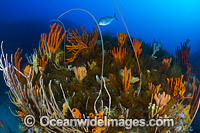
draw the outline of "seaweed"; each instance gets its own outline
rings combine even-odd
[[[47,34],[42,34],[38,52],[34,52],[34,56],[28,57],[29,61],[20,69],[20,64],[22,57],[20,57],[20,52],[16,51],[15,62],[15,68],[11,66],[10,73],[3,73],[9,75],[5,78],[13,77],[7,80],[12,85],[11,89],[15,88],[14,96],[9,95],[11,100],[17,107],[18,115],[23,122],[25,114],[33,112],[37,122],[39,122],[39,116],[43,115],[47,115],[53,118],[70,119],[75,118],[79,119],[88,116],[98,116],[99,120],[104,116],[115,119],[144,119],[148,121],[153,118],[156,119],[168,117],[175,119],[175,126],[170,128],[160,127],[143,127],[145,128],[132,127],[128,130],[120,127],[87,127],[89,132],[95,131],[102,132],[118,132],[122,131],[129,132],[148,132],[146,131],[156,132],[175,131],[178,126],[181,126],[179,113],[183,113],[188,118],[184,122],[183,131],[187,129],[194,116],[194,108],[196,110],[197,100],[199,93],[195,94],[195,78],[191,80],[190,75],[190,71],[183,71],[183,68],[171,54],[161,47],[160,43],[155,42],[152,44],[143,42],[133,38],[133,46],[138,57],[141,69],[142,77],[140,80],[140,74],[134,52],[130,43],[126,38],[126,33],[118,33],[117,38],[112,36],[108,33],[104,33],[105,55],[103,76],[101,75],[102,69],[102,49],[98,37],[98,32],[97,28],[93,30],[93,33],[88,33],[85,29],[81,27],[82,31],[82,36],[75,27],[71,32],[67,30],[67,41],[63,44],[62,41],[66,32],[65,30],[60,38],[61,30],[58,30],[59,26],[54,31],[55,23],[51,28],[51,30],[47,40]],[[68,128],[63,127],[61,128],[50,127],[52,131],[67,132],[76,130],[70,127]],[[77,127],[77,130],[84,132],[86,129]],[[44,130],[46,129],[37,125],[37,129]],[[64,53],[65,47],[60,47],[61,44],[66,45],[66,52]],[[53,38],[52,35],[58,35],[57,39]],[[24,88],[17,86],[15,85],[23,85]],[[141,88],[141,94],[137,94]],[[55,45],[52,40],[56,39]],[[140,81],[142,82],[140,89]],[[67,59],[65,63],[64,59]],[[2,68],[4,71],[6,68]],[[192,109],[190,110],[189,105]]]

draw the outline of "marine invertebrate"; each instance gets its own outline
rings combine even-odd
[[[31,56],[28,56],[27,52],[25,55],[25,57],[26,57],[29,64],[33,64],[33,55],[37,55],[37,49],[33,49],[34,54],[31,54]]]
[[[123,81],[123,85],[125,92],[128,92],[130,86],[131,76],[131,70],[130,68],[128,73],[126,66],[125,68],[124,66],[124,79],[121,81]]]
[[[185,80],[184,82],[182,81],[184,76],[185,75],[181,75],[181,76],[180,78],[176,78],[174,79],[173,77],[169,79],[168,77],[167,79],[168,85],[167,92],[172,95],[172,99],[177,98],[182,98],[183,95],[186,90],[185,85]]]
[[[148,83],[148,87],[151,91],[152,89],[151,102],[151,104],[153,100],[153,96],[159,92],[161,85],[162,84],[160,84],[156,86],[152,83]]]
[[[41,34],[41,39],[39,43],[39,47],[38,52],[40,56],[38,59],[37,55],[33,55],[34,58],[38,60],[40,68],[44,68],[43,69],[47,66],[48,62],[48,61],[52,59],[52,56],[54,56],[56,52],[59,47],[65,36],[66,30],[61,36],[62,27],[58,23],[56,27],[56,23],[52,24],[54,25],[50,25],[50,29],[51,29],[48,35],[48,38],[46,33]],[[57,69],[59,66],[59,64],[56,59],[55,62],[56,65],[55,66]],[[57,53],[55,57],[57,60]],[[36,72],[39,70],[35,70]],[[40,73],[42,73],[41,70]],[[35,65],[36,67],[36,62]]]
[[[87,76],[87,71],[85,67],[73,67],[74,72],[77,79],[80,83],[81,83],[83,79]]]
[[[55,68],[59,70],[65,70],[66,69],[65,66],[60,65],[60,56],[64,54],[64,52],[62,51],[58,52],[57,51],[55,58],[54,63],[53,63]],[[47,59],[48,59],[48,58],[47,57]]]
[[[137,77],[131,76],[130,81],[131,84],[133,84],[139,81],[139,78]],[[124,80],[125,75],[124,77],[125,69],[121,69],[120,74]],[[110,75],[111,77],[112,80],[112,74]],[[128,72],[129,74],[129,69]]]
[[[193,77],[192,88],[193,88],[192,95],[190,98],[191,98],[191,100],[190,105],[194,96],[196,86],[195,88],[195,77]]]
[[[34,70],[37,75],[38,72],[38,55],[37,54],[33,54],[33,64]]]
[[[134,53],[136,60],[139,72],[140,83],[138,89],[138,95],[139,95],[141,91],[142,81],[142,74],[139,61],[137,54],[137,53],[134,47],[133,40],[132,40],[129,32],[125,22],[122,15],[115,2],[113,1],[115,0],[112,0],[112,1],[117,9],[119,14],[120,14],[122,20],[127,32],[127,34],[131,44],[134,51]]]
[[[92,70],[97,66],[95,65],[97,65],[95,61],[91,62],[93,63],[87,62],[87,63],[91,71]]]
[[[74,108],[73,107],[72,111],[75,116],[80,119],[82,118],[82,115],[78,109]]]
[[[96,26],[96,31],[94,28],[92,35],[87,33],[87,32],[81,25],[82,33],[83,31],[82,36],[81,36],[76,28],[70,32],[68,29],[67,40],[71,45],[66,45],[66,47],[68,51],[69,54],[71,52],[73,56],[71,58],[67,59],[66,58],[67,63],[73,62],[75,59],[76,57],[77,59],[78,54],[83,53],[81,54],[88,53],[89,51],[89,50],[94,48],[95,47],[98,36],[98,31]]]
[[[154,43],[153,46],[153,52],[151,56],[151,57],[156,58],[158,57],[154,55],[159,51],[161,47],[160,43]]]
[[[105,130],[106,128],[107,130],[107,127],[110,123],[109,121],[108,123],[104,123],[104,126],[98,126],[92,129],[92,133],[99,133]],[[98,120],[102,119],[103,121],[104,113],[102,111],[98,111],[100,112],[95,114],[95,115],[92,113],[90,113],[90,118],[93,119],[95,118],[93,117],[97,117]],[[105,126],[106,124],[107,126]]]
[[[24,70],[24,74],[25,76],[26,74],[27,78],[30,73],[30,65],[27,65]]]
[[[177,119],[178,113],[183,112],[182,108],[190,104],[195,109],[195,98],[191,104],[192,97],[196,96],[194,89],[190,98],[188,98],[183,95],[190,86],[195,86],[195,82],[193,78],[193,83],[188,82],[185,86],[184,77],[176,78],[170,73],[163,73],[150,63],[146,61],[146,58],[151,60],[150,55],[145,55],[144,49],[143,57],[139,61],[147,63],[141,66],[144,76],[139,78],[135,76],[139,72],[134,68],[137,67],[137,62],[133,62],[133,55],[127,56],[126,51],[129,51],[129,47],[123,48],[114,48],[113,45],[109,46],[112,50],[105,49],[106,62],[105,67],[106,71],[100,76],[103,65],[99,64],[103,57],[99,53],[100,49],[98,45],[96,45],[95,39],[92,41],[93,34],[88,34],[86,30],[82,28],[83,32],[82,36],[75,30],[70,34],[74,37],[73,45],[68,41],[66,45],[71,46],[71,52],[68,48],[69,53],[66,57],[74,58],[65,69],[65,64],[59,61],[64,58],[64,52],[60,49],[55,50],[54,54],[46,48],[48,40],[43,33],[41,39],[42,37],[44,44],[44,50],[41,46],[41,42],[38,52],[34,52],[34,58],[31,57],[22,74],[13,64],[8,62],[7,56],[4,55],[2,47],[1,46],[0,70],[3,71],[3,75],[6,83],[10,89],[9,95],[10,101],[17,106],[17,110],[13,114],[18,117],[23,122],[24,117],[29,114],[33,115],[36,119],[36,123],[40,122],[39,117],[44,115],[49,117],[63,120],[65,118],[69,119],[74,118],[78,120],[87,118],[88,113],[91,120],[96,116],[100,120],[105,116],[116,119],[139,118],[162,118],[166,115],[170,118]],[[122,131],[122,128],[116,127],[111,127],[107,128],[107,125],[102,127],[77,127],[67,127],[63,126],[57,127],[53,127],[49,126],[43,127],[37,125],[32,128],[45,132],[117,132]],[[142,51],[141,44],[145,47],[145,44],[135,39],[133,41],[134,50],[136,48],[136,56],[140,56]],[[140,132],[152,130],[153,131],[155,129],[149,127],[139,128],[133,127],[129,130],[123,129],[124,132]],[[88,47],[82,51],[73,48],[80,44]],[[156,131],[161,132],[165,132],[166,128],[160,127],[156,127]],[[184,125],[188,125],[188,123],[192,121],[189,116],[187,121],[183,121]],[[157,65],[163,68],[162,61],[156,61]],[[166,129],[172,131],[175,127],[179,126],[177,122],[174,127]],[[166,77],[172,77],[168,79],[168,87],[166,87]],[[40,73],[36,74],[34,68],[37,68]],[[17,77],[15,72],[19,73],[22,78]],[[165,64],[172,61],[166,59]],[[91,50],[98,50],[95,54]],[[83,60],[87,62],[78,62],[80,60]],[[56,25],[53,29],[52,34],[55,30]],[[88,56],[77,56],[80,54]],[[140,95],[141,86],[143,88]],[[160,89],[163,93],[158,93]],[[142,78],[144,82],[141,84]],[[140,83],[135,83],[139,81],[140,79]],[[75,40],[75,38],[81,40]],[[73,60],[77,58],[77,61]],[[166,90],[168,94],[165,94]]]
[[[149,119],[150,119],[157,115],[160,110],[159,106],[156,106],[156,104],[149,103],[148,109],[149,113],[149,117],[148,115]]]
[[[191,121],[189,111],[190,113],[191,105],[187,105],[183,110],[182,112],[185,116],[184,122],[185,121],[187,123],[189,123]]]
[[[122,47],[115,49],[115,47],[112,51],[111,49],[110,52],[114,57],[116,63],[119,64],[123,64],[124,58],[125,60],[126,52],[126,48],[120,48]]]
[[[38,69],[41,75],[42,75],[45,70],[45,67],[43,67],[39,66]]]
[[[15,67],[20,71],[20,65],[22,58],[21,56],[20,58],[20,56],[22,52],[22,49],[19,53],[19,47],[15,53],[14,58]],[[17,70],[16,74],[19,78],[20,76],[20,74]]]
[[[157,94],[154,95],[155,102],[156,100],[156,105],[161,108],[159,109],[161,109],[170,101],[171,97],[171,96],[167,94],[166,95],[164,91],[161,95],[159,92],[157,96]]]
[[[42,58],[43,59],[37,58],[40,66],[45,68],[48,63],[48,59],[46,55],[43,55]]]
[[[137,56],[140,56],[141,52],[142,54],[142,50],[141,46],[142,42],[139,41],[134,38],[132,38],[133,46],[135,49],[135,53],[136,51]]]
[[[198,106],[199,102],[200,88],[200,82],[198,79],[197,82],[197,92],[195,96],[192,96],[196,98],[192,100],[194,100],[191,106],[190,116],[191,115],[193,115],[196,110],[197,109],[199,105]],[[195,80],[193,83],[193,89],[195,89]],[[194,79],[193,78],[193,80],[194,80]]]
[[[187,67],[186,76],[186,80],[189,81],[190,81],[191,77],[190,76],[192,72],[192,64],[191,63],[187,63]]]
[[[178,64],[182,66],[183,65],[187,65],[189,57],[190,49],[190,45],[188,48],[188,44],[186,41],[185,43],[181,43],[181,46],[177,46],[176,50],[175,48],[176,57]]]
[[[187,114],[187,116],[185,120],[183,121],[188,123],[190,123],[183,128],[186,130],[189,128],[193,121],[196,115],[199,108],[200,102],[199,96],[200,88],[200,83],[197,79],[197,85],[198,85],[197,89],[197,93],[195,97],[195,101],[194,99],[193,104],[189,103],[191,104],[187,105],[185,109],[184,109]],[[193,81],[193,92],[194,94],[195,85],[195,81]],[[195,80],[195,78],[192,79]],[[198,102],[197,100],[198,98]],[[194,98],[194,95],[193,96]]]
[[[185,85],[185,80],[184,82],[182,81],[184,76],[185,75],[181,75],[181,77],[179,78],[175,78],[175,80],[172,78],[168,79],[170,78],[167,78],[168,85],[167,92],[171,94],[172,95],[172,99],[176,99],[181,100],[180,103],[181,103],[186,99],[190,99],[192,100],[194,93],[195,88],[193,88],[193,93],[191,97],[185,97],[184,94],[186,90]],[[193,86],[195,83],[194,81]]]
[[[45,55],[49,58],[47,59],[51,59],[52,55],[54,55],[57,50],[59,47],[65,36],[66,31],[61,35],[62,28],[63,27],[58,24],[57,23],[57,27],[55,22],[53,25],[50,25],[50,29],[51,29],[48,35],[48,39],[46,33],[42,34],[41,35],[41,39],[39,43],[39,48],[38,52],[43,56],[45,56]],[[54,27],[56,26],[56,28]]]
[[[167,68],[169,68],[172,60],[172,58],[168,59],[167,57],[166,59],[164,58],[162,62],[162,64],[167,64]]]
[[[120,47],[122,47],[126,42],[127,38],[127,34],[123,33],[117,33],[118,45]]]
[[[62,112],[65,117],[67,114],[68,108],[68,104],[66,103],[63,104],[63,108]]]

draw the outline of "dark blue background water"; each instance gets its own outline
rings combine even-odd
[[[115,12],[119,21],[114,21],[109,26],[101,27],[102,33],[109,32],[111,35],[116,36],[117,32],[126,32],[125,28],[115,7],[111,0],[41,0],[23,0],[19,1],[13,0],[0,0],[0,40],[4,41],[4,50],[8,53],[14,53],[18,47],[23,48],[23,54],[31,52],[33,48],[38,48],[38,41],[39,43],[41,33],[48,33],[49,29],[50,20],[55,19],[64,12],[73,8],[81,8],[87,10],[94,15],[97,20],[104,16],[113,16]],[[115,0],[125,20],[131,35],[137,38],[141,38],[143,41],[151,43],[154,40],[162,42],[162,47],[174,54],[174,49],[182,42],[189,38],[192,52],[199,50],[200,40],[200,0],[134,0]],[[76,11],[72,11],[61,18],[67,28],[71,28],[74,26],[80,26],[81,23],[89,32],[95,27],[94,21],[91,16],[90,16],[84,12]],[[3,111],[9,111],[6,105],[9,104],[9,101],[3,92],[8,89],[4,85],[3,81],[1,79],[0,102],[0,107],[5,109]],[[0,117],[0,121],[7,121],[2,119],[1,112]],[[8,116],[15,120],[17,119],[14,117]],[[194,128],[198,128],[198,122]],[[9,122],[5,122],[9,126]]]

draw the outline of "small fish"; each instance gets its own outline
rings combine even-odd
[[[116,18],[116,14],[115,13],[113,17],[108,16],[104,17],[103,17],[100,19],[98,24],[104,26],[109,25],[114,19],[119,20]]]
[[[5,130],[6,130],[5,127],[1,121],[0,119],[0,126]]]

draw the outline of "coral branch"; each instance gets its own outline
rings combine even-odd
[[[181,46],[177,46],[176,50],[175,48],[176,57],[177,61],[180,66],[186,65],[188,62],[190,50],[190,45],[188,48],[188,42],[183,43],[185,44],[181,43]]]
[[[123,64],[124,59],[126,55],[126,48],[124,48],[122,49],[121,47],[116,49],[115,48],[112,50],[110,50],[110,52],[114,57],[116,63],[119,64]]]
[[[183,98],[183,94],[184,94],[186,90],[185,85],[185,80],[184,82],[182,81],[184,76],[185,75],[181,75],[181,77],[179,78],[175,78],[175,79],[174,81],[173,77],[169,79],[168,77],[167,79],[168,85],[167,92],[171,94],[172,95],[172,99],[177,98],[177,99],[181,99]]]
[[[191,106],[193,106],[191,108],[190,115],[193,115],[197,108],[200,96],[199,97],[200,93],[200,81],[197,80],[197,91],[195,96],[195,100],[193,102]],[[193,82],[193,87],[194,89],[195,85]]]
[[[161,85],[162,84],[160,84],[156,86],[152,83],[148,83],[148,88],[153,91],[151,97],[151,104],[153,100],[153,95],[158,93],[160,89]]]
[[[161,46],[160,43],[154,43],[153,46],[153,52],[151,56],[151,57],[156,58],[158,57],[154,55],[159,51]]]
[[[142,52],[142,48],[140,48],[142,43],[142,42],[139,41],[134,38],[132,38],[133,46],[135,50],[135,52],[137,53],[137,57],[138,55],[139,57]]]
[[[191,80],[190,74],[191,76],[192,70],[192,64],[191,63],[187,63],[187,66],[186,77],[187,75],[186,80],[189,81]]]
[[[171,99],[170,95],[166,94],[166,96],[164,91],[161,95],[159,92],[157,96],[157,94],[154,95],[155,102],[156,100],[156,105],[162,109],[170,100]]]
[[[123,83],[123,85],[125,92],[128,92],[130,86],[131,76],[131,69],[129,69],[129,74],[126,67],[124,67],[124,79],[122,79]]]
[[[87,33],[87,32],[81,25],[82,33],[83,31],[82,36],[81,36],[76,28],[70,32],[68,29],[67,40],[71,45],[66,45],[66,47],[68,51],[69,54],[70,52],[74,55],[70,58],[65,60],[67,60],[66,64],[67,63],[69,63],[74,61],[80,53],[85,54],[89,52],[89,50],[94,48],[95,47],[98,36],[98,31],[96,26],[96,31],[94,28],[92,35]]]
[[[172,58],[168,59],[167,57],[166,59],[164,58],[162,62],[162,64],[166,64],[167,66],[167,68],[169,68],[172,60]]]
[[[22,58],[21,56],[20,58],[20,56],[22,52],[22,49],[19,53],[19,47],[15,53],[14,58],[15,62],[15,66],[20,72],[20,65]],[[19,78],[20,76],[20,74],[17,70],[16,73]]]
[[[126,42],[127,38],[127,34],[123,33],[117,33],[118,45],[120,47],[122,47]]]
[[[45,55],[43,55],[41,60],[39,57],[38,60],[40,66],[45,68],[48,63],[48,57]]]
[[[8,95],[12,103],[16,105],[18,108],[17,115],[13,114],[16,116],[21,118],[19,119],[23,121],[23,120],[26,114],[31,115],[32,115],[36,118],[35,120],[38,124],[39,122],[39,117],[37,116],[47,116],[51,118],[53,117],[57,119],[60,118],[60,119],[64,119],[65,118],[61,110],[60,110],[51,88],[51,81],[50,79],[49,86],[45,87],[43,82],[42,75],[39,79],[39,81],[40,85],[36,87],[33,83],[34,72],[33,68],[28,66],[27,69],[28,72],[28,70],[32,73],[30,78],[26,78],[27,87],[26,89],[26,86],[22,87],[23,86],[21,82],[18,79],[14,70],[15,68],[16,67],[11,64],[13,63],[9,63],[3,52],[3,49],[1,49],[0,68],[0,70],[4,72],[3,73],[6,84],[10,89]],[[53,130],[48,129],[51,127],[45,127],[44,131],[45,130],[52,132],[54,131],[65,132],[80,132],[80,130],[72,127],[64,128],[66,127],[54,127],[54,129],[50,128]],[[65,96],[65,94],[62,88],[62,87],[61,83],[60,85],[63,95],[65,102],[73,117],[76,118],[71,109]],[[17,60],[19,58],[19,54],[18,51],[15,57],[18,57]],[[48,98],[46,93],[45,92],[49,92],[48,96]],[[46,90],[47,87],[50,90],[46,91]],[[24,74],[22,73],[21,73],[19,70],[19,74]],[[12,57],[11,60],[12,62]]]
[[[51,56],[55,54],[55,53],[59,47],[65,36],[66,31],[64,31],[64,32],[61,36],[60,33],[61,35],[62,25],[61,28],[59,24],[57,24],[57,27],[55,22],[54,24],[50,26],[50,30],[51,29],[48,35],[48,40],[47,38],[47,34],[43,33],[45,34],[41,34],[41,39],[39,43],[39,53],[42,53],[43,57],[44,56],[46,55],[50,60],[51,58]],[[54,27],[56,26],[56,28]],[[42,52],[43,50],[43,54]],[[55,31],[54,29],[55,28]]]

